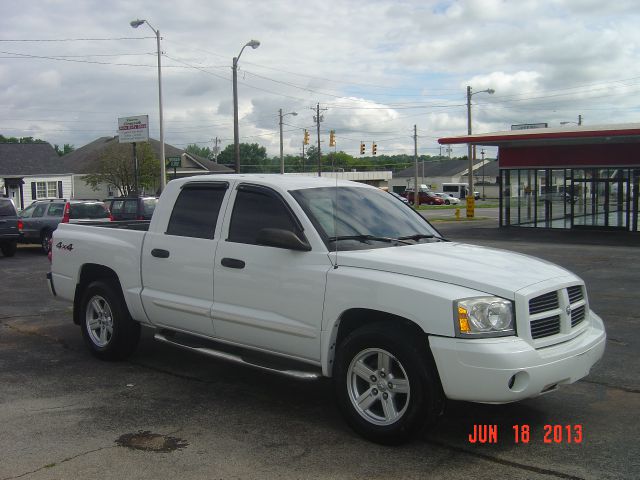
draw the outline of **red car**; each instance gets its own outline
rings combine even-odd
[[[428,191],[420,190],[419,193],[419,200],[420,204],[435,205],[444,205],[445,201],[441,198],[437,196],[433,193]],[[413,190],[406,190],[403,195],[404,197],[408,199],[409,203],[414,204],[414,194]]]

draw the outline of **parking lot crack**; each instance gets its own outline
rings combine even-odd
[[[64,459],[60,461],[45,465],[34,470],[26,472],[16,476],[5,477],[0,480],[14,480],[19,478],[23,478],[27,476],[47,469],[54,468],[58,466],[83,456],[103,450],[116,448],[116,446],[107,446],[83,452],[73,456]]]
[[[426,443],[457,453],[461,452],[490,462],[519,469],[538,474],[545,475],[567,480],[585,480],[585,478],[549,469],[542,468],[507,460],[493,456],[459,447],[460,446],[449,445],[445,443],[432,440],[426,440]]]

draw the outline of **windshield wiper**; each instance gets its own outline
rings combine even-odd
[[[418,240],[430,238],[437,238],[437,239],[445,241],[445,239],[441,237],[436,236],[432,234],[412,234],[414,235],[410,235],[398,237],[398,240],[413,240],[417,242]]]
[[[379,236],[364,234],[357,235],[347,235],[334,237],[330,237],[329,241],[333,242],[343,240],[357,240],[366,243],[371,240],[374,241],[380,241],[390,243],[394,242],[401,243],[409,245],[411,243],[404,241],[404,238],[396,238]]]

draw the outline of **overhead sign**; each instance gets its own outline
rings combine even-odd
[[[548,128],[548,123],[536,123],[534,124],[521,124],[511,125],[511,130],[522,130],[531,129],[544,128]]]
[[[139,116],[122,117],[118,118],[118,125],[119,143],[147,142],[149,138],[148,133],[148,115],[141,115]]]

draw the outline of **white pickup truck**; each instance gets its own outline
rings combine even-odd
[[[292,175],[215,175],[170,181],[150,221],[93,225],[60,224],[53,237],[52,271],[48,275],[51,293],[74,303],[73,317],[93,355],[105,360],[121,359],[131,354],[138,343],[141,324],[155,329],[155,339],[203,354],[302,379],[333,377],[338,403],[350,425],[360,434],[376,442],[391,444],[408,440],[442,412],[446,398],[476,402],[507,403],[544,394],[586,376],[605,351],[605,330],[602,321],[589,307],[585,285],[576,275],[556,265],[525,255],[448,241],[415,211],[384,191],[358,183]]]

